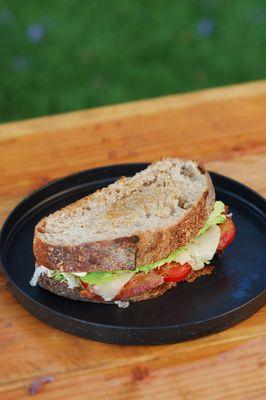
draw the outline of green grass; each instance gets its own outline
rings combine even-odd
[[[187,1],[167,0],[77,0],[73,1],[1,0],[0,7],[0,116],[1,122],[109,104],[134,100],[265,78],[266,52],[266,1],[248,0],[223,1],[207,0]],[[40,37],[29,35],[36,24]]]

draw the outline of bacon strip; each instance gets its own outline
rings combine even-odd
[[[103,300],[103,299],[100,295],[96,294],[90,289],[89,284],[86,283],[82,281],[80,281],[83,288],[84,289],[80,291],[80,294],[88,299],[94,301],[92,300],[102,302]]]
[[[131,297],[133,297],[139,295],[164,283],[164,281],[163,277],[157,274],[153,271],[152,271],[148,273],[147,274],[143,272],[138,273],[132,277],[130,281],[124,286],[116,297],[115,300],[125,300]]]

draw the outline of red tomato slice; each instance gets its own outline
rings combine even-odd
[[[81,280],[80,281],[80,282],[83,288],[87,290],[88,290],[89,286],[87,283]]]
[[[187,263],[183,265],[180,264],[175,262],[171,262],[171,263],[166,264],[158,268],[156,272],[162,275],[163,275],[165,283],[166,282],[178,282],[183,280],[191,271],[191,266]]]
[[[219,251],[223,251],[234,239],[236,230],[235,227],[234,223],[231,218],[228,217],[224,223],[219,225],[219,226],[221,230],[221,235],[219,243],[217,249]]]

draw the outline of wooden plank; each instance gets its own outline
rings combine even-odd
[[[0,223],[23,196],[49,181],[69,173],[96,166],[123,162],[150,161],[166,156],[180,156],[205,161],[208,168],[239,180],[266,195],[265,173],[266,167],[266,120],[265,116],[266,96],[266,82],[254,83],[132,103],[7,124],[0,125],[0,170],[1,176],[0,199]],[[50,327],[34,318],[16,302],[7,289],[0,272],[0,363],[3,367],[0,371],[0,399],[27,399],[27,389],[33,379],[45,375],[54,375],[55,381],[44,386],[37,398],[54,399],[62,398],[125,399],[214,399],[233,398],[237,400],[248,399],[263,399],[266,395],[265,381],[266,349],[266,307],[249,319],[221,333],[193,341],[174,345],[133,347],[101,344],[72,336]]]
[[[41,131],[52,131],[62,129],[66,130],[90,124],[94,125],[99,123],[101,125],[109,121],[114,121],[128,118],[133,116],[134,118],[146,115],[151,115],[156,118],[158,113],[171,110],[178,108],[188,108],[194,105],[198,107],[202,104],[211,104],[212,108],[216,102],[219,104],[228,103],[232,100],[238,101],[238,99],[250,101],[251,98],[265,97],[266,91],[266,80],[224,87],[216,88],[178,95],[166,96],[153,99],[138,101],[79,111],[72,112],[46,117],[42,117],[34,119],[2,124],[0,126],[0,137],[10,140],[11,138],[33,134],[37,134]]]
[[[227,398],[239,400],[252,399],[263,399],[266,395],[266,384],[265,380],[266,366],[266,357],[260,350],[266,346],[266,338],[247,341],[248,342],[212,356],[204,354],[198,360],[177,363],[175,352],[138,360],[134,358],[128,358],[126,362],[113,365],[103,362],[98,366],[78,368],[66,374],[57,374],[54,382],[47,385],[43,388],[43,393],[38,396],[39,398],[55,400],[59,398],[75,398],[86,399],[90,398],[97,399],[105,399],[110,397],[117,400],[132,399],[170,399],[191,400],[195,398],[201,400],[205,399],[220,400]],[[29,382],[25,381],[13,382],[3,386],[5,399],[26,399]]]
[[[251,318],[225,332],[197,340],[176,345],[152,346],[130,346],[108,345],[94,342],[67,334],[46,325],[28,314],[5,289],[0,294],[1,301],[0,306],[0,340],[1,344],[0,365],[5,365],[5,369],[0,373],[0,392],[1,385],[10,380],[15,381],[19,379],[29,380],[32,376],[45,374],[47,370],[47,363],[49,359],[49,374],[66,373],[81,368],[97,368],[105,364],[120,365],[132,359],[136,361],[144,361],[156,357],[162,357],[173,353],[177,362],[182,362],[216,354],[223,349],[225,344],[238,344],[244,341],[260,337],[266,335],[265,324],[266,309],[261,310]],[[104,360],[97,355],[104,354]]]
[[[244,91],[245,85],[231,89],[234,95],[218,96],[215,101],[208,100],[208,91],[198,92],[199,104],[195,100],[198,94],[185,95],[184,105],[182,102],[183,96],[176,96],[176,102],[171,98],[172,107],[169,111],[163,107],[165,100],[161,99],[147,101],[149,114],[134,114],[134,107],[130,115],[128,104],[126,115],[116,106],[115,121],[109,112],[102,123],[89,119],[90,112],[81,112],[81,116],[88,113],[88,118],[83,117],[81,125],[76,126],[77,113],[59,117],[48,117],[22,123],[20,130],[18,123],[4,124],[1,129],[0,142],[1,159],[0,170],[3,184],[0,189],[0,196],[6,201],[6,197],[20,197],[37,188],[52,179],[80,170],[102,165],[138,161],[150,161],[165,156],[177,156],[193,158],[204,161],[229,161],[238,156],[264,154],[266,147],[266,121],[265,116],[266,83],[258,85],[260,89],[258,95],[248,86],[252,96],[240,96]],[[99,117],[106,114],[105,109],[92,111]],[[151,111],[153,101],[157,104],[158,111],[152,115]],[[211,100],[216,92],[211,92]],[[11,130],[10,137],[5,137]],[[64,119],[69,122],[65,125]],[[52,125],[55,118],[56,124]]]

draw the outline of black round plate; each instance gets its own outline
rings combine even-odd
[[[194,283],[180,283],[173,289],[156,299],[131,304],[128,308],[122,309],[114,305],[95,304],[69,300],[51,293],[37,286],[31,288],[29,281],[34,271],[34,261],[32,246],[34,227],[39,219],[61,207],[114,181],[122,175],[130,176],[145,168],[149,164],[126,164],[106,167],[81,172],[51,183],[28,196],[11,212],[2,229],[0,243],[2,264],[11,290],[16,299],[36,317],[62,330],[97,341],[120,344],[157,344],[177,342],[205,335],[223,330],[249,317],[265,304],[266,297],[265,238],[265,201],[260,195],[236,181],[214,173],[211,174],[218,198],[230,206],[237,232],[235,240],[220,258],[214,260],[215,269],[212,275],[198,278]]]

